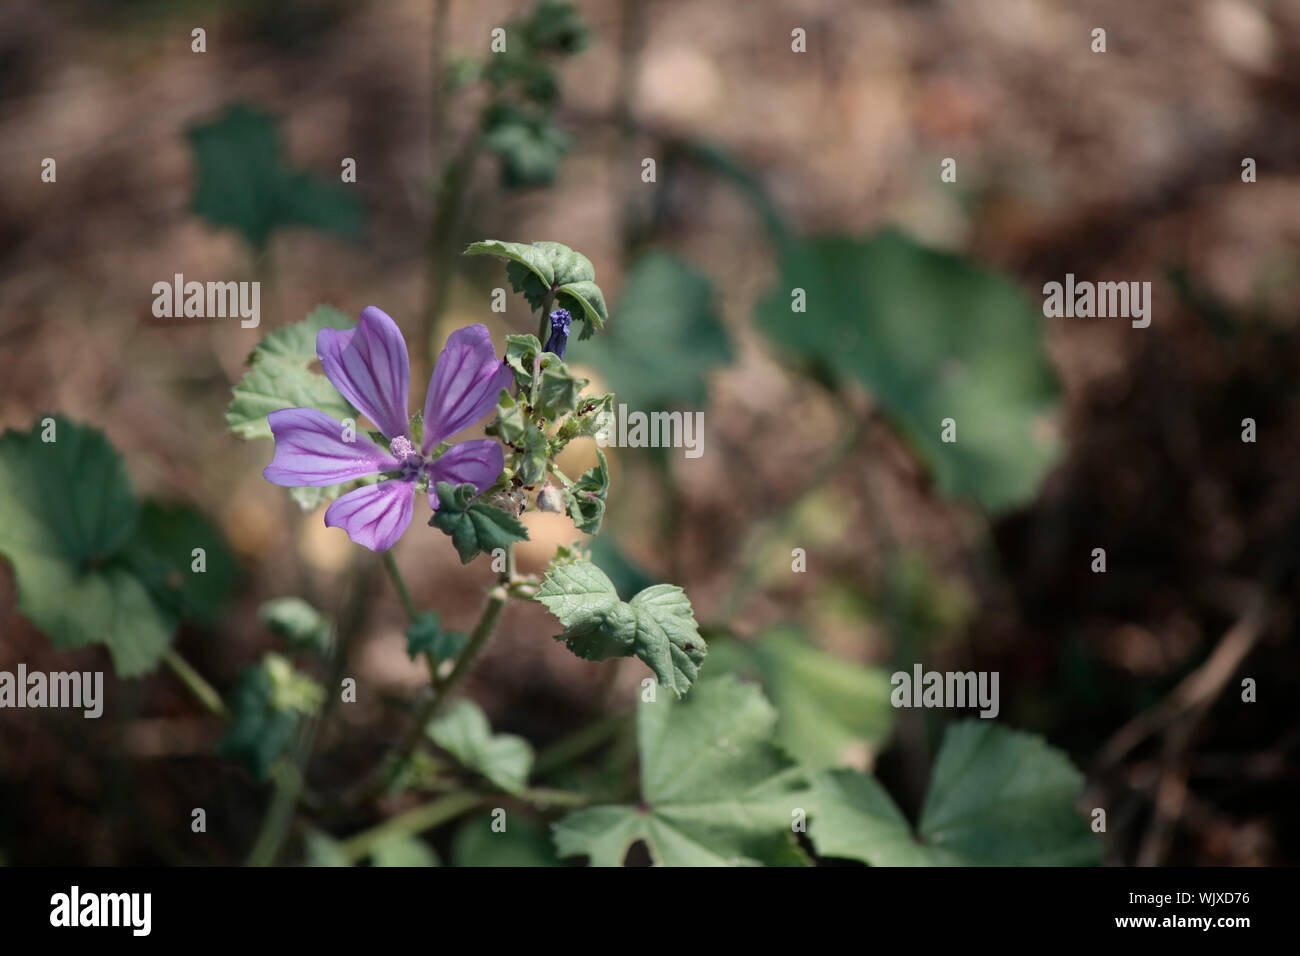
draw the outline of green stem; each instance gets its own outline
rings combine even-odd
[[[504,606],[509,598],[508,576],[510,563],[508,559],[507,569],[502,575],[503,581],[489,591],[487,603],[466,645],[458,656],[451,672],[443,679],[434,678],[434,693],[418,711],[415,719],[391,759],[381,763],[349,803],[354,804],[366,801],[381,794],[387,785],[388,774],[406,765],[423,739],[426,726],[440,711],[450,697],[451,691],[461,682],[472,667],[477,657],[494,632]]]
[[[390,549],[382,553],[382,563],[397,591],[404,610],[409,620],[413,622],[418,613],[407,586]]]
[[[339,848],[344,856],[351,862],[356,862],[368,856],[377,845],[390,838],[400,836],[413,836],[449,821],[477,807],[485,799],[480,795],[465,790],[448,794],[433,801],[396,815],[373,827],[342,841]]]
[[[577,792],[538,787],[540,788],[529,788],[511,795],[527,802],[535,804],[567,808],[576,808],[585,806],[590,802],[590,798],[583,794]]]
[[[551,305],[555,296],[554,290],[550,290],[545,295],[541,304],[539,326],[537,335],[539,343],[544,347],[549,336],[550,327],[548,318]]]
[[[224,720],[230,717],[219,693],[173,648],[168,648],[163,659],[191,692],[212,714]]]
[[[499,584],[489,592],[488,602],[465,647],[457,659],[453,669],[430,699],[422,708],[398,751],[397,766],[405,765],[423,737],[426,726],[442,709],[456,685],[463,679],[494,632],[502,610],[508,598],[507,588]]]
[[[298,763],[299,757],[310,750],[314,732],[314,727],[304,727],[294,760],[281,762],[277,767],[274,791],[256,840],[247,861],[249,866],[258,867],[273,865],[296,813],[298,801],[303,789],[304,777]]]
[[[533,765],[533,776],[541,776],[565,766],[603,745],[628,725],[629,719],[626,714],[611,714],[600,718],[552,744],[539,753]]]

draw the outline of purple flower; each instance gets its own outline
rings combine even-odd
[[[394,320],[373,305],[363,310],[356,328],[341,331],[323,328],[317,335],[317,353],[327,379],[388,438],[388,451],[361,435],[350,435],[343,424],[315,408],[290,408],[269,413],[268,420],[276,443],[274,460],[263,470],[266,480],[288,487],[332,485],[375,474],[392,473],[387,479],[355,489],[334,501],[325,513],[325,525],[344,528],[352,541],[379,552],[395,544],[412,520],[414,492],[421,479],[426,479],[431,508],[437,509],[436,482],[471,483],[480,493],[495,482],[505,465],[501,446],[491,438],[460,442],[435,455],[441,442],[481,419],[495,407],[500,390],[510,384],[513,374],[496,355],[488,330],[481,324],[459,329],[450,336],[436,364],[427,392],[423,415],[423,436],[418,448],[412,437],[407,408],[410,371],[406,344]]]
[[[564,358],[567,342],[572,320],[571,314],[566,309],[558,309],[549,313],[549,319],[552,331],[543,349],[544,352],[550,352],[562,359]]]

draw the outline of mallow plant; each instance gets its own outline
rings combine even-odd
[[[559,637],[578,656],[595,661],[634,654],[651,667],[658,682],[679,696],[689,691],[707,654],[689,600],[680,587],[656,584],[625,602],[578,545],[560,551],[542,580],[516,573],[511,548],[528,536],[520,517],[528,508],[567,512],[579,530],[594,535],[601,527],[609,486],[607,461],[597,449],[597,466],[573,478],[562,471],[555,458],[573,440],[598,438],[608,426],[613,394],[591,395],[563,359],[576,315],[584,338],[605,325],[607,308],[589,259],[559,243],[518,244],[490,241],[473,244],[467,252],[503,257],[512,284],[539,311],[539,334],[513,334],[497,345],[483,324],[454,330],[434,365],[421,411],[410,414],[410,366],[406,342],[397,322],[376,306],[366,308],[354,326],[331,310],[318,310],[302,324],[275,332],[253,353],[250,372],[236,389],[227,420],[238,434],[261,434],[253,419],[265,409],[266,428],[275,442],[274,457],[263,473],[268,482],[295,489],[313,489],[303,500],[311,507],[331,498],[323,523],[343,529],[354,543],[380,553],[401,594],[410,594],[388,553],[413,523],[417,498],[428,498],[429,526],[447,536],[463,564],[485,554],[498,570],[475,640],[449,665],[460,676],[489,634],[502,602],[516,596],[545,603],[565,627]],[[327,390],[301,360],[281,364],[290,340],[302,344],[312,331]],[[491,437],[455,442],[451,438],[482,421]],[[436,700],[447,692],[435,669]]]
[[[529,535],[521,518],[529,509],[565,513],[587,537],[600,534],[611,488],[605,453],[583,474],[566,475],[557,458],[570,443],[598,441],[609,429],[614,394],[593,392],[568,363],[610,318],[589,259],[561,243],[488,241],[469,245],[467,254],[504,260],[508,281],[535,313],[536,330],[495,338],[480,324],[448,334],[419,404],[412,408],[408,343],[397,320],[375,305],[353,318],[328,306],[266,335],[253,351],[225,415],[234,436],[275,442],[263,475],[355,544],[353,595],[373,595],[376,560],[390,576],[407,618],[407,652],[427,666],[428,685],[408,709],[406,729],[388,751],[326,793],[308,781],[317,728],[335,708],[359,699],[343,646],[361,626],[356,600],[334,619],[299,596],[280,596],[262,605],[260,619],[284,644],[245,669],[225,699],[170,645],[181,622],[216,631],[234,581],[233,560],[210,523],[177,505],[136,502],[121,458],[100,432],[54,417],[0,437],[0,552],[13,564],[21,611],[60,647],[105,643],[120,677],[143,676],[164,663],[226,728],[220,750],[274,786],[248,862],[280,861],[294,833],[312,865],[426,865],[440,862],[419,834],[463,818],[450,845],[453,864],[548,865],[584,858],[593,865],[622,865],[638,844],[651,862],[666,865],[806,865],[818,858],[845,858],[876,865],[1096,863],[1099,840],[1075,805],[1083,780],[1068,758],[1038,738],[981,719],[951,724],[941,740],[918,821],[911,824],[873,776],[840,760],[847,734],[884,746],[891,723],[885,677],[773,633],[753,644],[716,640],[712,662],[687,593],[671,583],[621,591],[593,559],[590,537],[558,548],[540,575],[519,572],[513,549]],[[647,667],[631,718],[617,711],[538,753],[522,737],[494,731],[482,710],[459,691],[511,600],[538,602],[554,617],[550,636],[586,661],[636,657]],[[445,629],[436,608],[418,608],[392,554],[410,535],[432,535],[487,572],[481,612],[468,633]],[[428,800],[344,837],[399,791],[427,794]],[[98,476],[70,511],[55,494],[73,472]],[[478,425],[488,437],[457,440]]]

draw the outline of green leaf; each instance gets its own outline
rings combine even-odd
[[[296,670],[287,658],[277,653],[267,653],[260,664],[270,681],[270,704],[279,711],[313,715],[319,711],[324,701],[324,690],[313,679]]]
[[[607,433],[612,420],[612,405],[614,396],[611,392],[606,394],[582,396],[575,413],[565,419],[555,435],[560,448],[575,438],[597,438]]]
[[[495,818],[489,814],[468,819],[458,828],[452,842],[451,859],[455,867],[554,867],[562,865],[558,859],[548,833],[534,821],[512,813],[504,830],[494,829]]]
[[[560,857],[586,855],[594,866],[621,866],[632,843],[643,840],[655,864],[669,866],[798,865],[807,862],[794,839],[792,823],[811,795],[800,771],[770,742],[777,715],[757,688],[727,676],[701,684],[686,701],[667,697],[638,704],[637,728],[640,763],[640,805],[598,806],[573,812],[560,821],[553,836]]]
[[[537,426],[530,423],[527,428],[522,447],[522,454],[517,463],[516,475],[524,486],[531,487],[540,483],[545,479],[550,450],[548,441],[545,435]]]
[[[226,420],[230,431],[241,438],[272,438],[267,416],[270,412],[289,407],[305,407],[317,409],[337,419],[356,418],[357,412],[323,375],[310,371],[309,366],[316,361],[316,337],[321,329],[349,329],[355,324],[352,319],[331,306],[318,306],[302,321],[291,324],[268,334],[255,348],[249,358],[249,369],[232,391],[232,400],[226,412]]]
[[[970,496],[993,513],[1028,501],[1059,457],[1059,444],[1051,437],[1049,424],[1058,407],[1058,387],[1044,348],[1042,315],[1013,283],[997,273],[955,255],[926,248],[896,232],[887,231],[866,240],[827,236],[788,244],[782,253],[781,280],[757,308],[758,325],[775,343],[819,365],[840,379],[858,381],[869,389],[933,473],[937,488],[948,496]],[[956,442],[942,442],[942,421],[948,417],[956,420]],[[806,314],[791,312],[795,288],[806,293]]]
[[[597,329],[603,328],[608,314],[603,294],[594,281],[594,267],[584,255],[560,243],[545,241],[528,244],[486,240],[470,244],[465,255],[492,255],[508,260],[507,274],[515,291],[523,293],[534,310],[540,309],[547,293],[555,292],[555,305],[567,308],[575,318],[583,319]]]
[[[314,867],[347,867],[352,865],[338,841],[323,832],[314,829],[308,831],[304,840],[304,865]]]
[[[468,482],[454,488],[449,482],[437,482],[436,491],[440,505],[428,524],[450,535],[462,564],[467,564],[480,553],[489,553],[497,548],[507,549],[518,541],[528,540],[527,530],[515,517],[500,509],[474,498],[476,493],[474,486]]]
[[[479,707],[471,701],[462,698],[456,701],[447,713],[431,722],[425,731],[437,745],[450,753],[465,767],[481,774],[506,793],[518,793],[526,788],[534,757],[532,746],[523,737],[507,734],[492,734],[488,720]]]
[[[938,755],[915,839],[900,811],[872,778],[849,770],[826,771],[818,776],[808,832],[819,854],[860,860],[875,865],[1087,865],[1099,862],[1100,846],[1074,805],[1085,781],[1068,757],[1036,736],[1003,728],[990,721],[976,719],[949,726]]]
[[[593,280],[586,279],[561,283],[557,288],[555,302],[557,306],[566,308],[575,318],[585,318],[587,323],[579,337],[586,340],[591,334],[593,329],[603,329],[608,317],[608,311],[602,290]]]
[[[575,655],[594,662],[634,654],[654,670],[659,683],[672,689],[678,697],[691,689],[707,651],[688,599],[680,587],[662,584],[646,588],[627,602],[620,601],[612,581],[589,560],[571,560],[551,564],[535,598],[548,608],[566,628],[558,637]]]
[[[528,19],[525,34],[529,46],[540,50],[571,55],[583,51],[590,41],[591,29],[584,16],[577,6],[567,0],[539,0]]]
[[[550,109],[560,99],[560,87],[555,69],[529,49],[515,22],[507,25],[506,30],[513,40],[504,51],[492,53],[482,71],[482,78],[498,94],[484,112],[482,123],[483,129],[488,129],[503,116],[519,115],[544,120],[550,117]]]
[[[636,615],[635,653],[655,672],[660,684],[670,687],[679,696],[686,693],[697,678],[699,669],[707,653],[706,645],[700,636],[690,601],[680,587],[668,584],[657,584],[640,592],[628,603]]]
[[[566,628],[558,637],[574,654],[586,660],[601,661],[616,657],[632,656],[635,650],[635,616],[627,605],[620,600],[612,582],[598,567],[586,560],[568,560],[551,564],[536,597]]]
[[[572,146],[572,138],[558,128],[548,116],[508,103],[494,103],[484,113],[482,144],[485,151],[500,158],[500,181],[505,189],[518,189],[550,185],[555,181],[561,162]],[[544,70],[536,77],[544,83],[554,77],[549,70]]]
[[[512,368],[521,394],[527,394],[531,392],[534,370],[534,361],[542,354],[542,346],[536,336],[529,334],[506,335],[507,348],[504,361]]]
[[[720,320],[709,278],[672,256],[662,253],[651,253],[638,258],[629,269],[616,313],[608,333],[588,346],[582,360],[592,362],[617,389],[619,398],[631,409],[646,411],[683,406],[698,408],[707,404],[709,372],[732,361],[733,353],[728,334]]]
[[[172,639],[176,621],[154,603],[124,551],[136,527],[138,509],[124,464],[103,433],[56,416],[35,424],[28,434],[7,430],[0,438],[0,552],[12,563],[18,591],[18,610],[58,647],[75,647],[97,642],[107,645],[118,676],[134,678],[155,668]]]
[[[537,402],[536,409],[539,414],[548,421],[553,422],[574,411],[577,406],[580,393],[590,380],[575,376],[558,357],[553,357],[554,361],[545,361],[539,379],[536,396]]]
[[[272,766],[293,744],[299,715],[292,711],[275,707],[273,681],[264,666],[257,665],[244,668],[229,701],[231,718],[228,730],[219,747],[221,753],[241,760],[256,779],[266,780]]]
[[[343,186],[291,167],[284,159],[280,135],[273,117],[255,108],[238,104],[229,106],[214,122],[190,126],[186,134],[196,160],[195,189],[191,204],[193,211],[215,226],[234,228],[256,249],[263,248],[276,227],[304,226],[334,233],[346,239],[359,238],[363,217],[359,200]]]
[[[889,675],[879,668],[867,667],[815,648],[797,631],[779,627],[751,643],[728,641],[711,647],[712,667],[757,676],[778,713],[777,740],[800,764],[815,768],[869,762],[887,740],[893,721]]]
[[[497,406],[497,419],[489,426],[488,433],[496,436],[506,445],[522,445],[528,433],[529,421],[523,404],[519,402],[503,388]]]
[[[290,596],[267,600],[259,607],[259,618],[274,634],[283,637],[296,647],[306,648],[322,654],[327,653],[333,640],[334,630],[332,620],[305,600]]]
[[[629,597],[653,584],[663,583],[648,573],[621,549],[614,538],[607,535],[593,539],[589,544],[591,559],[603,569],[613,583],[619,595]]]
[[[441,629],[439,617],[435,612],[422,612],[409,625],[406,632],[408,655],[413,659],[422,654],[429,653],[439,662],[450,659],[458,655],[468,641],[468,635],[461,632],[445,631]]]
[[[147,587],[154,602],[172,617],[209,626],[216,624],[235,589],[236,561],[221,533],[198,509],[186,504],[149,501],[143,505],[124,557]]]
[[[427,843],[417,837],[400,834],[394,834],[376,843],[371,853],[371,865],[378,867],[434,867],[440,865],[437,855]]]
[[[594,535],[598,533],[604,516],[609,485],[609,479],[607,462],[603,452],[597,449],[599,464],[586,472],[569,488],[565,489],[565,499],[568,513],[579,530],[585,533]]]

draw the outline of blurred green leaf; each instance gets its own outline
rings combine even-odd
[[[328,652],[333,639],[333,624],[330,618],[308,602],[298,597],[289,596],[267,600],[259,607],[259,618],[276,635],[283,637],[296,647],[306,648],[322,654]]]
[[[1073,806],[1083,787],[1083,777],[1066,756],[1036,736],[1007,729],[987,720],[969,720],[948,727],[936,761],[915,840],[905,818],[875,780],[852,770],[830,770],[818,775],[811,804],[809,835],[819,854],[858,860],[880,866],[951,865],[1089,865],[1099,862],[1101,848],[1084,817]]]
[[[712,666],[720,670],[733,670],[758,678],[778,712],[777,740],[789,754],[803,765],[816,768],[857,763],[874,757],[887,739],[893,720],[888,674],[878,668],[869,668],[813,647],[799,632],[784,628],[770,631],[753,642],[727,641],[711,645]]]
[[[433,867],[441,865],[437,855],[430,846],[418,837],[396,834],[382,840],[375,845],[371,854],[371,865],[378,867]]]
[[[483,148],[501,161],[500,169],[501,185],[511,189],[547,186],[555,181],[561,161],[571,148],[572,140],[548,118],[505,102],[488,107],[483,119]]]
[[[534,757],[533,748],[523,737],[507,734],[493,734],[487,718],[479,707],[471,701],[463,698],[456,701],[447,712],[430,723],[426,732],[437,745],[452,754],[464,767],[478,772],[506,793],[518,793],[526,788]]]
[[[429,653],[439,662],[450,659],[458,655],[468,641],[468,635],[462,632],[446,631],[442,629],[438,615],[433,612],[421,612],[409,625],[406,632],[408,655],[413,659],[422,654]]]
[[[271,438],[272,434],[266,417],[269,413],[283,408],[300,407],[315,408],[337,419],[356,418],[357,413],[323,374],[311,371],[309,367],[316,361],[316,338],[321,329],[348,329],[354,325],[353,320],[335,308],[323,305],[317,307],[303,320],[271,332],[255,347],[248,360],[249,369],[232,391],[232,400],[225,414],[229,431],[242,438]],[[321,493],[326,489],[307,489]]]
[[[293,745],[300,718],[318,713],[324,698],[324,690],[310,678],[294,669],[288,659],[279,654],[267,653],[259,664],[244,668],[230,697],[229,704],[231,716],[227,732],[219,746],[221,754],[241,760],[255,778],[265,780],[274,764]]]
[[[468,819],[458,828],[452,842],[451,857],[454,867],[550,867],[561,866],[547,831],[532,820],[513,814],[509,818],[505,830],[498,831],[493,829],[495,819],[491,814]]]
[[[685,406],[699,409],[707,403],[709,372],[733,360],[729,335],[719,319],[712,286],[707,277],[674,257],[663,253],[650,253],[637,259],[629,269],[613,322],[607,334],[587,346],[580,359],[596,365],[610,385],[616,387],[617,401],[627,404],[630,409],[646,411]]]
[[[1001,511],[1029,500],[1059,456],[1059,445],[1049,434],[1049,423],[1058,406],[1058,387],[1044,348],[1042,316],[1015,285],[996,272],[949,253],[929,249],[888,230],[866,240],[823,236],[790,243],[783,249],[780,280],[758,307],[758,325],[777,345],[819,364],[841,379],[859,381],[869,389],[933,473],[938,490],[950,496],[970,496],[991,512]],[[956,420],[956,442],[941,442],[941,423],[946,417]],[[795,289],[805,292],[807,313],[791,312]]]
[[[187,504],[148,501],[141,508],[135,529],[124,556],[148,588],[155,603],[179,620],[212,626],[219,620],[234,590],[237,570],[235,558],[220,531],[201,511]],[[202,549],[202,555],[194,555],[195,549]]]
[[[304,840],[304,865],[316,867],[346,867],[352,865],[337,840],[322,832],[315,830],[308,830]]]
[[[730,675],[701,683],[685,701],[667,697],[638,704],[637,727],[640,756],[640,804],[597,806],[579,810],[562,819],[553,833],[560,857],[586,855],[593,866],[621,866],[632,843],[643,839],[655,863],[665,866],[798,865],[807,863],[792,834],[793,813],[810,795],[799,768],[790,762],[771,741],[777,715],[756,686],[743,684]]]
[[[581,52],[591,40],[591,29],[582,12],[575,4],[566,0],[538,0],[526,23],[526,33],[528,44],[536,49],[570,55]]]
[[[18,590],[18,609],[58,647],[76,647],[95,642],[106,644],[119,677],[136,677],[154,669],[173,638],[175,621],[154,602],[124,552],[137,524],[138,508],[123,461],[102,432],[55,416],[36,423],[28,434],[10,430],[0,436],[0,552],[12,563]],[[42,441],[44,433],[54,440]]]
[[[229,727],[219,746],[221,754],[239,759],[256,779],[265,781],[275,760],[287,752],[294,740],[298,719],[297,713],[275,707],[273,680],[262,665],[246,667],[241,673],[229,701],[231,716]]]
[[[358,239],[363,224],[360,202],[341,185],[291,167],[284,160],[280,135],[272,116],[244,104],[233,104],[214,122],[190,126],[186,134],[194,154],[196,173],[192,210],[213,225],[235,228],[255,250],[264,247],[271,233],[280,226],[304,226],[334,233],[346,239]]]

